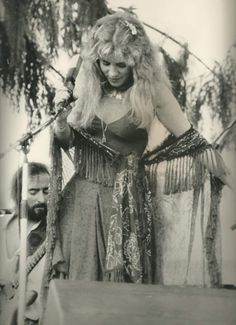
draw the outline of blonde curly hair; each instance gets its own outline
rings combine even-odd
[[[84,127],[89,125],[94,117],[96,110],[103,95],[104,76],[102,74],[98,63],[100,58],[105,59],[113,58],[120,62],[124,62],[131,67],[133,83],[131,87],[125,92],[124,101],[127,102],[130,108],[129,114],[132,121],[140,127],[147,128],[150,124],[155,114],[155,99],[158,95],[160,83],[170,84],[164,70],[161,66],[158,59],[157,51],[151,43],[140,21],[132,14],[122,12],[109,15],[99,19],[91,31],[88,41],[82,49],[83,63],[75,85],[74,93],[78,100],[72,112],[72,126],[77,124],[77,126]]]

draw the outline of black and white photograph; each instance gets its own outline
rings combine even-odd
[[[0,0],[0,300],[0,325],[7,325],[192,325],[236,325],[236,171],[236,0]]]

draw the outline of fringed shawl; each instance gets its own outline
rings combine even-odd
[[[167,137],[160,146],[150,152],[147,152],[142,158],[142,162],[145,166],[150,177],[150,180],[154,187],[155,187],[157,168],[160,162],[167,161],[165,180],[165,187],[164,194],[176,193],[189,190],[193,188],[199,188],[204,181],[204,177],[206,173],[206,170],[211,170],[214,177],[219,177],[225,174],[227,169],[220,154],[192,127],[178,138],[173,135]]]
[[[213,165],[213,172],[217,177],[226,172],[222,159],[220,156],[205,139],[200,136],[198,132],[192,128],[185,133],[181,137],[177,138],[171,135],[157,148],[151,152],[146,153],[138,163],[145,167],[150,182],[152,186],[152,190],[155,189],[155,180],[157,168],[159,163],[166,160],[167,164],[165,180],[165,193],[167,194],[185,191],[194,188],[194,194],[191,231],[189,246],[188,263],[190,262],[192,245],[194,234],[194,227],[197,210],[199,196],[208,164]],[[109,182],[109,164],[113,164],[120,159],[121,155],[98,141],[82,130],[78,137],[78,141],[76,145],[75,162],[76,172],[93,181],[104,183],[105,186],[112,186]],[[114,226],[112,229],[112,223],[118,223],[119,228],[124,230],[124,225],[122,226],[124,211],[119,210],[124,201],[128,201],[132,199],[133,195],[132,190],[129,186],[130,182],[135,187],[134,177],[135,177],[134,171],[128,164],[122,173],[123,177],[120,183],[115,183],[116,186],[113,194],[113,205],[116,199],[117,204],[113,206],[116,211],[111,217],[111,222],[107,252],[107,269],[110,279],[112,271],[119,270],[124,266],[128,269],[135,260],[138,264],[135,272],[135,264],[130,272],[131,277],[136,281],[140,281],[141,276],[140,259],[144,259],[148,254],[148,240],[151,241],[151,229],[148,230],[147,239],[146,253],[141,252],[142,256],[131,257],[132,263],[128,264],[123,259],[122,264],[118,263],[110,263],[113,253],[119,251],[121,247],[119,241],[115,243],[115,239]],[[57,140],[53,138],[52,147],[52,163],[49,203],[48,232],[45,286],[49,282],[53,275],[53,258],[55,241],[59,240],[56,220],[61,191],[62,169],[61,152]],[[216,259],[214,255],[214,233],[218,217],[218,203],[213,203],[205,243],[209,269],[212,285],[214,285],[220,282]],[[137,231],[134,227],[134,222],[138,221],[138,211],[130,210],[132,216],[128,218],[130,233],[125,235],[131,243],[132,240],[136,242],[137,247],[141,246],[139,236]],[[221,186],[218,186],[214,183],[212,195],[219,197]],[[143,202],[145,206],[147,218],[150,218],[150,205],[147,209],[147,205],[150,201],[148,197]],[[123,184],[126,188],[126,197],[116,189]],[[103,171],[99,169],[98,165],[103,166]],[[123,256],[125,256],[124,248],[122,246]],[[120,199],[120,193],[123,195]],[[135,233],[135,237],[131,235]]]
[[[47,227],[46,250],[46,256],[45,271],[42,283],[41,298],[44,302],[47,292],[48,285],[53,275],[52,272],[53,257],[56,240],[58,239],[57,222],[56,224],[62,187],[62,157],[61,148],[57,140],[54,135],[51,129],[51,136],[50,151],[51,155],[50,186],[48,205]]]
[[[187,268],[185,277],[186,285],[188,275],[195,232],[197,212],[200,204],[202,235],[203,255],[206,256],[208,272],[209,273],[211,286],[219,286],[221,283],[221,273],[220,266],[217,259],[215,250],[216,246],[216,235],[219,219],[219,207],[222,189],[223,184],[218,177],[225,175],[227,173],[227,169],[221,156],[198,132],[191,127],[191,128],[178,138],[172,135],[167,137],[160,146],[144,155],[141,162],[146,166],[146,170],[149,176],[152,192],[155,193],[157,182],[157,171],[159,163],[166,161],[164,194],[168,195],[193,189],[193,200],[189,242]],[[204,195],[204,183],[209,169],[211,172],[210,179],[211,191],[210,214],[208,218],[206,233],[203,233],[204,207],[204,201],[199,202],[199,197]]]

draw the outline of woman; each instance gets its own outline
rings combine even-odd
[[[48,227],[49,235],[48,270],[49,277],[62,275],[66,278],[79,279],[124,281],[139,283],[190,284],[218,286],[221,282],[220,262],[218,258],[218,221],[217,206],[211,208],[211,212],[204,202],[205,196],[215,193],[209,183],[209,172],[225,181],[227,175],[221,157],[191,126],[173,95],[168,80],[158,62],[156,54],[140,22],[132,15],[124,13],[117,13],[98,20],[83,51],[83,63],[75,83],[74,94],[77,99],[70,114],[62,114],[58,117],[54,128],[55,140],[53,156],[55,158],[53,169],[55,177],[51,185],[51,214]],[[61,197],[58,196],[60,163],[60,153],[57,149],[59,143],[66,150],[75,145],[75,174],[63,190]],[[216,189],[216,181],[211,183]],[[58,203],[56,213],[53,208]]]

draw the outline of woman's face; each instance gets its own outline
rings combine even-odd
[[[101,59],[99,60],[100,64],[100,68],[106,78],[112,87],[118,88],[124,85],[129,78],[131,73],[131,67],[127,66],[128,65],[124,62],[120,62],[112,59]]]

